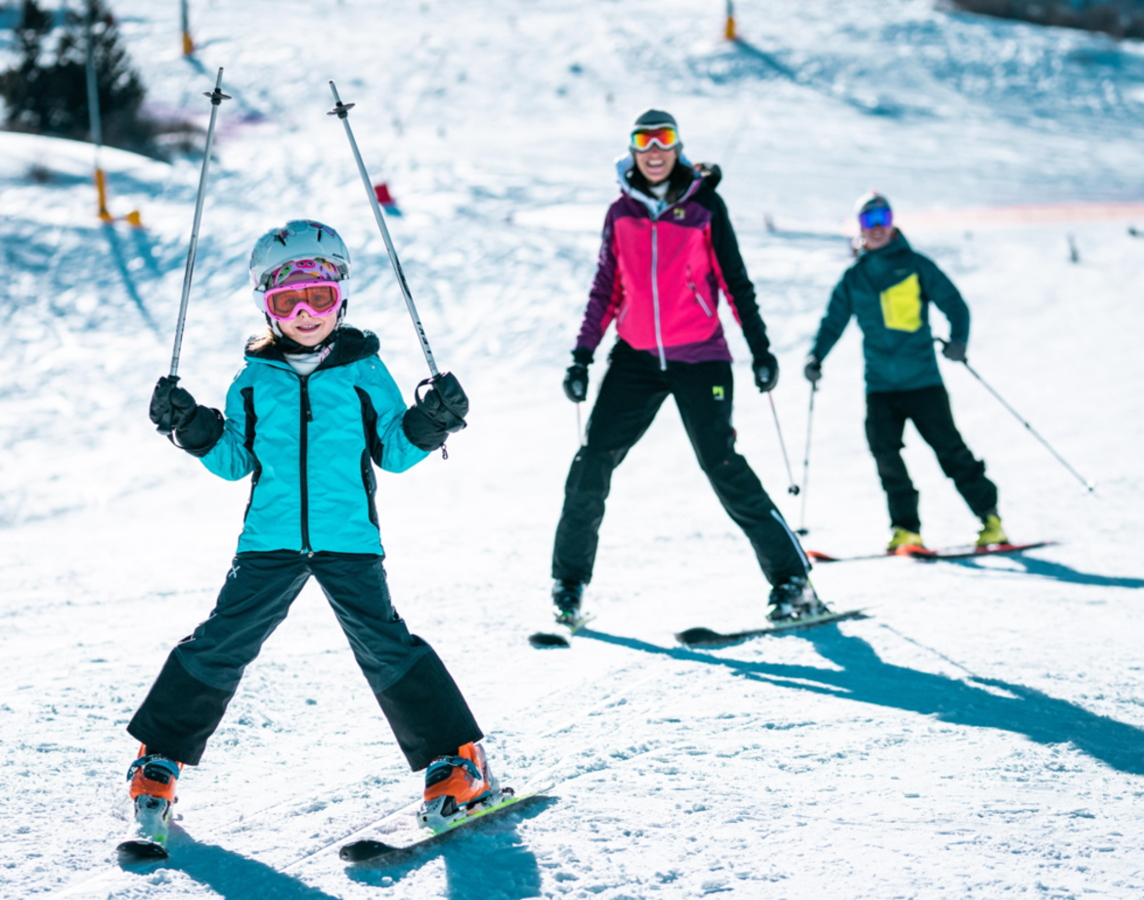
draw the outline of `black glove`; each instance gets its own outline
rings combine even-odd
[[[564,392],[570,401],[580,403],[586,400],[589,382],[587,365],[577,362],[568,367],[563,383]]]
[[[813,356],[807,358],[804,369],[804,377],[813,384],[816,384],[822,377],[821,362]]]
[[[457,432],[468,426],[464,419],[469,410],[469,401],[455,376],[450,373],[444,373],[435,378],[421,381],[415,394],[415,404],[406,411],[403,418],[403,429],[410,442],[422,450],[433,451],[443,446],[449,434]],[[426,388],[423,397],[421,391],[422,387]]]
[[[777,385],[779,378],[779,367],[778,362],[774,355],[768,351],[763,351],[760,355],[756,356],[752,365],[756,385],[762,393],[770,392]]]
[[[967,359],[966,353],[967,349],[967,343],[963,341],[953,341],[943,342],[942,353],[946,358],[956,362],[965,362]]]
[[[152,396],[149,414],[158,431],[166,435],[178,446],[196,457],[205,456],[215,445],[224,431],[224,418],[218,410],[198,405],[188,391],[178,386],[178,377],[163,376],[159,379]]]

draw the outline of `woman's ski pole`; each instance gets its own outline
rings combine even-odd
[[[188,305],[197,250],[197,243],[205,194],[213,137],[218,109],[222,101],[231,97],[221,92],[223,68],[219,67],[214,91],[202,93],[210,99],[212,106],[207,135],[197,196],[191,236],[184,276],[179,314],[169,376],[172,381],[177,381],[177,374],[184,328]]]
[[[800,526],[796,533],[801,536],[806,536],[809,532],[805,526],[806,514],[806,502],[809,474],[809,465],[815,394],[817,390],[817,383],[812,381],[809,405],[808,420],[803,469],[803,482],[801,496]]]
[[[799,495],[800,489],[794,479],[777,414],[777,410],[775,406],[772,393],[768,390],[767,394],[771,407],[774,418],[779,441],[787,472],[789,484],[788,489],[788,493],[795,496]]]
[[[329,83],[336,102],[334,108],[327,114],[335,115],[342,121],[358,168],[377,223],[382,235],[393,268],[414,326],[433,380],[439,379],[439,373],[423,327],[415,306],[381,209],[348,121],[349,110],[356,104],[345,104],[341,101],[333,79]]]
[[[971,374],[1048,450],[1075,478],[1083,484],[1090,493],[1095,491],[1095,482],[1086,479],[1069,464],[1031,425],[1031,424],[1018,414],[1014,408],[1002,398],[998,392],[990,385],[971,367],[966,359],[959,360]],[[939,338],[935,339],[944,346],[947,342]]]

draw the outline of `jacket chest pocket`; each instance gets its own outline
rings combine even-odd
[[[921,328],[921,292],[918,277],[915,272],[902,281],[881,292],[880,299],[884,323],[887,329],[908,332],[915,332]]]

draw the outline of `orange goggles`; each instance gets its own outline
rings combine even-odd
[[[324,316],[335,310],[341,303],[341,289],[336,281],[317,281],[297,283],[269,289],[265,293],[265,306],[268,313],[278,321],[292,321],[303,308],[312,316]]]
[[[638,151],[650,150],[653,144],[665,150],[673,148],[680,143],[679,137],[675,128],[667,126],[653,128],[634,131],[631,136],[631,147]]]

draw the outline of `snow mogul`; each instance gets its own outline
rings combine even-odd
[[[979,549],[1008,542],[997,511],[998,489],[985,475],[985,462],[975,459],[954,424],[948,395],[939,371],[928,315],[931,302],[948,318],[951,338],[943,344],[943,355],[952,361],[965,362],[970,320],[969,308],[954,285],[933,261],[913,250],[902,233],[894,226],[892,208],[885,196],[873,191],[859,198],[856,207],[861,233],[857,244],[858,258],[835,286],[805,366],[805,377],[815,385],[822,376],[822,363],[854,315],[863,333],[867,410],[865,431],[888,502],[891,528],[888,552],[911,553],[924,548],[918,507],[919,495],[912,482],[901,455],[905,422],[911,419],[922,438],[932,447],[942,468],[981,523],[975,542]]]
[[[770,584],[768,619],[776,623],[828,612],[808,580],[809,564],[798,541],[745,459],[735,449],[731,356],[718,314],[720,293],[728,301],[750,347],[755,384],[761,393],[773,390],[780,374],[725,205],[716,190],[722,176],[718,165],[692,164],[685,158],[676,120],[669,113],[652,109],[637,117],[630,132],[629,152],[616,161],[620,193],[607,212],[596,274],[563,388],[570,401],[582,403],[588,394],[588,367],[610,323],[615,322],[617,335],[588,425],[585,444],[577,451],[566,481],[564,505],[556,533],[552,565],[552,594],[557,621],[574,629],[579,621],[583,589],[592,577],[601,526],[613,471],[647,430],[665,399],[673,396],[700,465],[727,513],[743,529]]]
[[[403,472],[443,445],[450,433],[463,429],[469,401],[454,376],[445,375],[409,408],[379,355],[378,337],[345,323],[350,259],[345,243],[331,227],[301,219],[267,232],[256,243],[249,263],[256,306],[266,319],[268,331],[246,343],[244,364],[228,390],[225,414],[200,404],[173,378],[161,377],[153,393],[149,415],[162,433],[217,475],[228,480],[253,479],[238,549],[212,613],[174,648],[127,731],[144,745],[127,773],[141,838],[162,842],[182,766],[198,764],[244,673],[312,575],[318,582],[334,610],[360,666],[413,771],[427,770],[421,822],[437,830],[464,816],[499,791],[479,741],[483,735],[457,685],[432,647],[409,630],[394,608],[388,591],[376,511],[374,463],[389,472]]]

